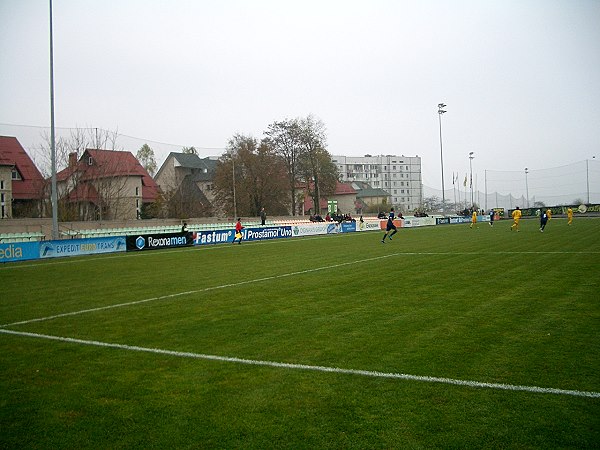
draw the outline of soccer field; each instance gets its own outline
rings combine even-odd
[[[473,230],[466,224],[401,230],[383,245],[380,231],[157,251],[70,258],[0,265],[0,367],[1,371],[0,448],[544,448],[597,448],[600,444],[600,219],[577,219],[572,227],[555,217],[541,234],[536,220],[522,220],[521,232],[510,231],[510,222],[481,223]]]

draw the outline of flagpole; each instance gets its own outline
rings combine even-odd
[[[453,177],[453,187],[454,203],[454,207],[452,208],[456,209],[456,189],[454,171],[452,175]],[[458,178],[458,173],[457,176],[456,178]]]

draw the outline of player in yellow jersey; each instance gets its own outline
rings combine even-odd
[[[567,211],[568,225],[570,225],[572,224],[573,216],[573,211],[571,207],[569,207]]]
[[[519,229],[519,222],[521,218],[522,214],[522,213],[519,207],[517,206],[515,210],[512,212],[513,224],[511,227],[511,232],[514,228],[518,233]]]
[[[472,213],[472,218],[470,226],[470,228],[473,228],[473,226],[478,227],[476,226],[477,220],[477,211],[474,209]]]
[[[548,208],[546,212],[548,219],[549,221],[552,217],[552,212],[550,208]]]

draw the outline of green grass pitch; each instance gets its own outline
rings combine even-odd
[[[536,220],[522,220],[520,233],[511,230],[509,220],[469,228],[468,224],[399,230],[393,240],[381,243],[382,232],[371,232],[160,251],[36,261],[0,265],[0,448],[260,448],[599,448],[600,435],[600,219],[577,218],[570,228],[564,219],[553,218],[541,234]]]

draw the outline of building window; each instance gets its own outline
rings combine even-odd
[[[12,172],[12,180],[21,180],[21,178],[19,172],[15,169],[13,169]]]
[[[138,196],[139,196],[139,187],[136,187],[135,190],[135,195]]]
[[[5,194],[3,193],[1,194],[0,195],[0,202],[3,203],[5,202]]]
[[[92,157],[89,157],[88,160],[88,164],[89,166],[93,165],[93,161]]]
[[[0,180],[0,189],[4,189],[4,180]]]

